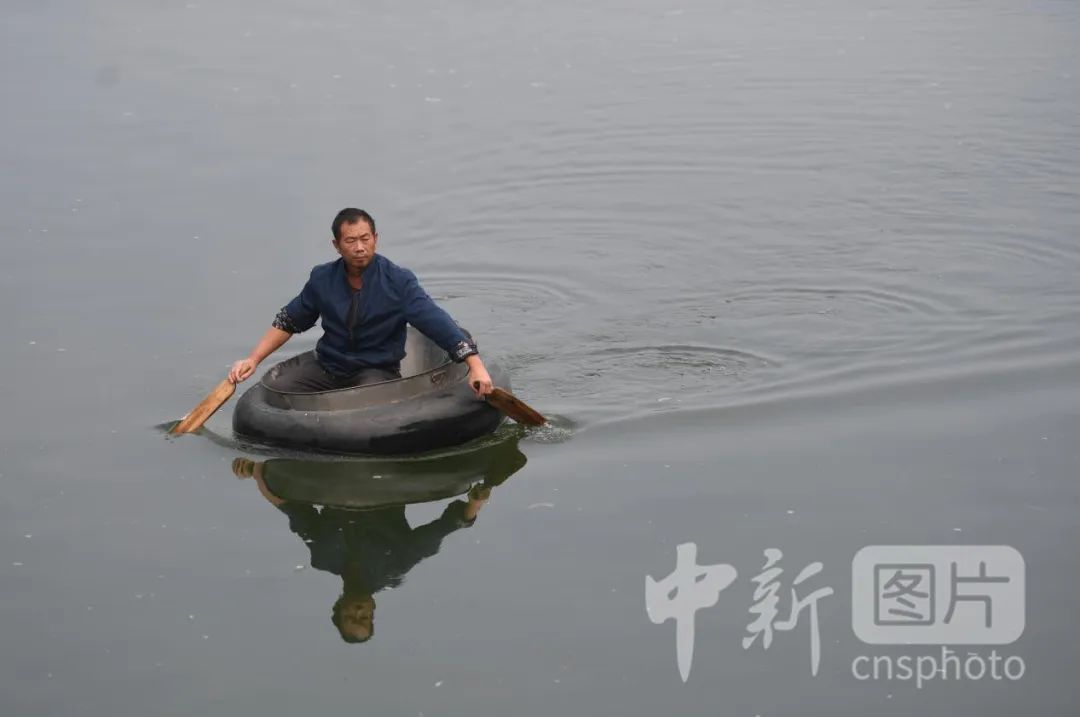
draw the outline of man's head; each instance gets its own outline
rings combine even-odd
[[[343,593],[334,604],[332,612],[332,622],[337,628],[343,640],[348,643],[356,643],[365,642],[372,637],[375,602],[371,594],[355,594]]]
[[[339,211],[332,224],[333,244],[350,268],[362,270],[370,263],[375,254],[378,237],[376,232],[374,219],[364,210],[353,208],[347,208]]]

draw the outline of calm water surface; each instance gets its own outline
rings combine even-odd
[[[380,715],[749,715],[1072,714],[1077,646],[1080,372],[1080,8],[1073,1],[753,2],[444,3],[47,1],[13,0],[0,9],[0,238],[0,295],[6,308],[0,442],[0,713],[7,715],[253,715],[340,712]],[[250,450],[232,440],[227,406],[202,435],[167,441],[158,427],[190,409],[250,347],[315,264],[330,259],[329,220],[349,204],[376,215],[383,254],[415,270],[430,293],[479,338],[483,354],[511,369],[517,394],[554,417],[554,427],[529,433],[509,425],[476,446],[418,461],[323,462]],[[930,655],[938,648],[866,646],[852,632],[851,557],[871,544],[1012,544],[1027,560],[1026,631],[998,654],[1022,656],[1027,672],[1019,681],[860,682],[850,672],[857,655]],[[375,637],[346,645],[329,618],[343,587],[313,535],[232,471],[236,458],[260,463],[275,497],[323,505],[321,529],[366,535],[329,555],[375,567]],[[674,623],[653,624],[645,610],[645,577],[669,575],[684,542],[697,543],[699,563],[734,565],[739,579],[696,617],[694,666],[685,685],[678,675]],[[819,602],[820,672],[811,676],[809,620],[743,650],[765,549],[783,550],[782,615],[791,578],[812,561],[823,565],[810,583],[834,589]],[[439,518],[477,480],[495,487],[471,528]],[[418,505],[357,514],[334,507],[379,505],[396,497]],[[293,339],[281,356],[313,346],[314,332]]]

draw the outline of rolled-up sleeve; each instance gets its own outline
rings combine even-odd
[[[319,312],[313,272],[299,294],[277,313],[272,323],[274,327],[293,334],[303,332],[313,327],[319,316]]]
[[[436,554],[440,548],[443,539],[454,531],[472,526],[476,521],[475,517],[470,520],[465,520],[464,513],[467,503],[461,500],[457,500],[450,503],[439,517],[427,524],[417,527],[409,533],[407,554],[411,555],[413,565],[422,559]]]
[[[311,505],[295,502],[287,501],[278,506],[278,509],[289,517],[289,524],[290,530],[307,542],[313,541],[316,537],[320,515],[318,510]]]
[[[475,344],[444,309],[439,307],[421,287],[416,277],[411,271],[403,270],[401,288],[405,319],[451,355],[457,361],[461,361],[469,355],[477,353]]]

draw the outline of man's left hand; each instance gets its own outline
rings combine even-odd
[[[476,394],[478,398],[482,398],[492,392],[493,388],[492,380],[483,363],[477,355],[467,357],[466,361],[469,367],[469,374],[468,378],[469,384]]]
[[[468,492],[468,501],[464,509],[464,516],[467,521],[475,520],[476,516],[486,503],[490,497],[491,491],[491,487],[483,484],[476,484]]]

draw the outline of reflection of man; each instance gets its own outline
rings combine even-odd
[[[413,529],[407,522],[404,505],[365,511],[348,510],[326,506],[320,510],[309,504],[283,500],[270,491],[264,479],[264,464],[237,458],[233,464],[234,473],[241,478],[254,477],[260,493],[289,517],[289,528],[305,541],[310,551],[312,567],[341,576],[344,590],[333,606],[332,621],[345,641],[351,643],[367,641],[373,635],[374,593],[385,588],[400,585],[408,571],[425,558],[437,553],[445,536],[461,528],[471,526],[490,495],[490,487],[473,486],[466,499],[452,501],[439,517],[426,524]]]

